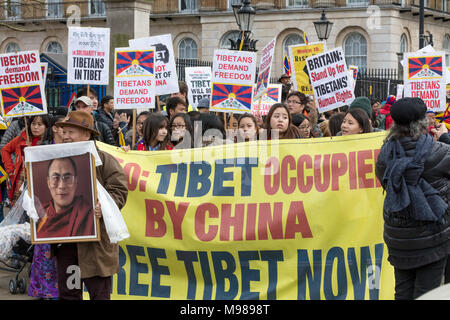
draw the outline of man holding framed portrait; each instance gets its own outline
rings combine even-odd
[[[125,205],[128,193],[128,184],[123,169],[114,157],[96,148],[94,141],[89,141],[99,133],[95,130],[93,116],[81,111],[71,111],[65,119],[56,123],[56,127],[63,128],[63,144],[44,146],[39,151],[36,146],[31,152],[35,154],[43,153],[44,149],[52,156],[36,155],[46,161],[30,161],[29,180],[31,184],[29,191],[32,195],[38,219],[31,224],[32,243],[52,243],[52,252],[56,257],[57,265],[59,298],[63,300],[81,300],[83,295],[81,281],[85,284],[91,300],[110,300],[111,276],[119,271],[119,248],[117,243],[111,243],[102,216],[101,206],[97,199],[96,180],[100,183],[111,197],[119,209]],[[80,281],[70,281],[78,272]],[[73,267],[78,266],[79,272]]]

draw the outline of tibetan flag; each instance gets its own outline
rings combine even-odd
[[[408,58],[407,69],[408,67],[408,79],[412,80],[429,79],[438,78],[442,77],[443,73],[443,63],[442,56],[428,56],[426,57],[414,57]]]
[[[44,110],[42,98],[41,93],[41,89],[39,85],[31,85],[22,87],[1,89],[0,94],[2,102],[3,113],[6,117],[9,114],[19,115],[20,114],[25,114],[42,113]]]
[[[8,128],[8,124],[4,119],[0,117],[0,130],[6,130]]]
[[[217,84],[213,84],[212,95],[212,107],[220,104],[222,108],[229,108],[246,109],[249,111],[251,110],[252,94],[252,86],[241,85]]]
[[[121,127],[118,131],[118,133],[119,141],[118,141],[120,146],[122,147],[126,145],[123,132]]]
[[[289,59],[286,53],[284,59],[283,63],[284,73],[288,75],[289,77],[291,74],[291,67]]]
[[[306,33],[303,31],[303,35],[304,43],[307,44],[309,43]]]
[[[258,92],[259,91],[261,86],[265,87],[266,89],[268,86],[269,82],[270,68],[266,68],[262,73],[258,75],[256,92]]]
[[[436,117],[437,122],[442,123],[444,123],[448,130],[449,128],[450,130],[450,111],[449,113],[450,104],[447,104],[447,108],[446,108],[445,112],[437,114],[436,115],[435,119]]]
[[[0,183],[1,183],[7,179],[8,177],[8,175],[4,169],[0,166]]]
[[[274,88],[269,88],[267,92],[267,97],[272,100],[276,102],[280,101],[279,100],[279,88],[277,87],[272,87]]]
[[[76,99],[76,92],[73,92],[71,97],[68,102],[67,107],[69,110],[71,107],[72,103],[74,103]]]
[[[116,76],[148,76],[154,74],[154,51],[145,51],[118,51],[116,59]]]

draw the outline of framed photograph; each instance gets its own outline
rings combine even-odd
[[[40,243],[57,243],[91,241],[100,241],[100,235],[99,222],[94,213],[94,207],[97,200],[95,165],[95,158],[89,153],[79,155],[65,156],[27,163],[28,185],[28,191],[33,202],[38,216],[38,221],[31,219],[30,223],[31,229],[31,239],[33,244]]]

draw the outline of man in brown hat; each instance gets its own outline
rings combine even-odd
[[[86,287],[92,300],[110,300],[111,282],[111,276],[119,271],[118,260],[119,249],[117,244],[111,244],[102,218],[100,203],[96,203],[94,212],[100,219],[100,242],[92,242],[66,243],[57,246],[54,251],[57,259],[58,284],[59,298],[66,300],[82,300],[82,291],[80,286],[73,285],[69,280],[73,275],[73,266],[78,264],[80,271],[80,276]],[[97,179],[107,191],[120,209],[125,205],[128,193],[127,180],[122,168],[114,157],[98,149],[102,165],[96,167],[96,175]],[[99,133],[94,127],[94,120],[91,114],[81,111],[71,111],[63,121],[57,122],[56,126],[61,127],[63,131],[63,143],[87,141]]]
[[[94,117],[93,128],[97,133],[95,136],[95,140],[97,140],[111,145],[115,145],[115,141],[111,130],[105,122],[97,121]],[[82,111],[91,115],[93,115],[94,109],[93,103],[92,99],[86,96],[80,96],[75,102],[75,111]]]
[[[278,82],[282,84],[282,93],[281,91],[282,97],[281,102],[285,103],[284,102],[291,89],[292,85],[291,81],[290,80],[291,77],[289,75],[285,74],[283,74],[278,80]]]

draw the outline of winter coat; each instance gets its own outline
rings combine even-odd
[[[100,219],[100,242],[81,242],[77,243],[78,257],[78,262],[81,272],[81,278],[88,278],[96,276],[104,277],[111,276],[119,271],[119,248],[118,244],[112,244],[109,239],[103,219]],[[97,178],[100,183],[114,200],[120,210],[123,208],[127,200],[128,190],[127,180],[125,175],[123,169],[114,157],[105,152],[97,150],[103,164],[96,167],[96,174]]]
[[[9,177],[11,183],[11,187],[9,190],[9,197],[12,202],[13,200],[14,194],[18,186],[20,188],[21,182],[19,186],[18,181],[21,173],[24,159],[24,149],[27,145],[26,141],[27,137],[25,129],[20,134],[5,145],[1,150],[1,155],[4,168]],[[41,138],[30,138],[30,145],[36,145]]]
[[[101,142],[103,142],[111,145],[115,145],[115,141],[111,130],[108,126],[108,125],[103,122],[94,120],[94,127],[100,134],[101,135],[95,138],[95,139]]]
[[[390,114],[390,109],[391,105],[386,103],[383,107],[379,112],[380,114],[381,115],[385,117],[384,126],[385,127],[381,129],[389,130],[393,123],[394,122]]]
[[[411,269],[426,265],[439,260],[447,256],[450,249],[450,204],[444,214],[442,220],[438,222],[420,221],[413,219],[410,206],[403,210],[390,214],[383,210],[384,224],[384,239],[387,246],[389,255],[388,259],[393,266],[400,269]],[[450,146],[439,142],[433,142],[430,152],[424,162],[424,170],[420,176],[438,191],[440,197],[448,204],[450,200]],[[382,183],[387,164],[384,156],[382,147],[378,157],[375,170],[377,178]],[[417,142],[408,137],[399,140],[407,156],[410,157],[414,155]]]
[[[11,123],[5,131],[4,134],[1,139],[0,145],[0,149],[2,148],[13,139],[18,136],[24,128],[25,125],[20,123],[21,119],[19,119],[11,122]]]
[[[105,123],[110,129],[111,130],[113,130],[113,124],[114,118],[112,114],[108,114],[104,109],[105,108],[99,108],[95,116],[95,120]]]

